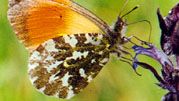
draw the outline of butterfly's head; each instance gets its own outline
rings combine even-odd
[[[112,39],[116,40],[115,41],[114,43],[121,43],[119,44],[124,43],[122,39],[125,34],[128,24],[127,24],[126,20],[123,19],[124,17],[132,12],[138,8],[140,6],[135,6],[135,7],[123,15],[121,16],[119,15],[117,19],[117,20],[112,28],[112,34],[109,35],[113,38]]]
[[[122,36],[124,34],[127,26],[127,24],[126,20],[123,19],[123,18],[138,8],[139,6],[138,5],[136,6],[132,9],[128,11],[128,12],[121,16],[119,15],[116,22],[115,23],[114,28],[113,26],[113,31],[116,33],[120,33]]]
[[[117,20],[113,28],[113,31],[117,33],[122,33],[124,29],[126,29],[127,24],[126,23],[126,19],[125,22],[122,18],[122,17],[119,16],[117,19]]]

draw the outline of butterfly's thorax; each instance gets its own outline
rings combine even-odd
[[[110,45],[109,49],[114,50],[112,49],[116,49],[117,46],[121,45],[123,41],[122,40],[121,35],[120,37],[120,33],[113,32],[109,35],[111,35],[108,40],[109,40],[110,44]]]

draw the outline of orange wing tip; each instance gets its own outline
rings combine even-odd
[[[10,4],[10,7],[8,11],[8,18],[17,36],[24,45],[30,50],[34,50],[37,46],[46,41],[49,39],[56,37],[61,36],[68,34],[83,33],[97,33],[102,32],[101,30],[95,23],[84,16],[75,11],[73,11],[70,5],[70,4],[74,3],[70,0],[24,0],[20,1],[16,0],[11,0],[9,4]]]
[[[15,33],[19,39],[20,41],[21,42],[25,44],[25,46],[28,46],[28,42],[27,44],[26,41],[28,36],[27,32],[28,34],[28,30],[26,28],[26,23],[25,23],[27,15],[28,12],[27,12],[31,5],[35,5],[35,2],[26,0],[25,1],[23,0],[9,0],[9,6],[8,15],[8,19],[10,23],[13,28]]]
[[[30,36],[29,29],[27,25],[27,20],[29,19],[27,19],[29,15],[32,10],[33,7],[33,10],[37,10],[36,7],[37,5],[42,6],[45,4],[51,3],[54,7],[54,3],[56,5],[58,4],[54,2],[53,1],[49,2],[51,0],[43,0],[45,1],[39,0],[30,0],[32,1],[24,0],[9,0],[9,4],[8,17],[10,23],[13,28],[15,33],[20,41],[20,42],[24,43],[24,45],[28,48],[26,49],[33,50],[38,44],[39,46],[38,40],[40,39],[34,39]],[[70,0],[56,0],[60,3],[63,3],[63,5],[68,4],[72,3],[71,2]],[[49,37],[52,38],[52,37],[53,36]],[[31,28],[30,31],[32,30]],[[49,4],[48,6],[50,6]],[[35,14],[34,16],[36,16]],[[31,27],[33,27],[32,25]]]

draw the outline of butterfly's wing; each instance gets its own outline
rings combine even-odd
[[[88,85],[89,82],[97,75],[104,65],[108,62],[109,56],[109,44],[108,40],[105,36],[105,34],[89,33],[87,34],[77,34],[60,36],[46,41],[37,47],[37,49],[32,52],[30,56],[29,65],[29,73],[31,81],[38,90],[43,93],[50,96],[55,96],[60,98],[64,98],[68,99],[72,97],[79,92]]]
[[[9,3],[8,17],[10,21],[10,22],[14,29],[19,39],[24,43],[27,48],[34,49],[40,44],[48,39],[64,35],[64,34],[85,33],[104,33],[105,28],[100,26],[105,25],[107,26],[104,22],[88,11],[70,0],[10,0]]]

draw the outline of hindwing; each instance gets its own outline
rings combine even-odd
[[[104,65],[108,62],[109,58],[109,44],[108,40],[104,34],[93,33],[89,33],[87,34],[82,34],[66,35],[51,39],[45,42],[38,46],[36,50],[35,50],[30,54],[29,65],[29,73],[31,81],[37,89],[47,95],[61,97],[59,98],[64,98],[68,99],[70,98],[81,91],[82,89],[86,87],[91,80],[97,75]]]

